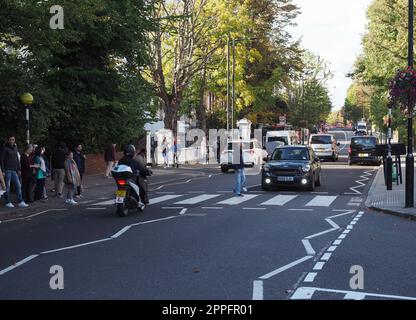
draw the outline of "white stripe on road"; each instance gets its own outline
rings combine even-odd
[[[305,205],[308,206],[313,206],[328,207],[334,202],[337,197],[338,196],[316,196],[310,201]]]
[[[79,244],[77,245],[66,247],[53,250],[41,252],[41,254],[48,254],[62,251],[69,250],[76,248],[77,248],[94,244],[107,241],[112,240],[112,238],[106,238],[104,239],[103,239],[95,241],[84,243]]]
[[[322,270],[324,265],[325,265],[325,262],[317,262],[313,268],[313,270]]]
[[[109,200],[93,204],[91,205],[96,206],[106,206],[115,204],[115,199],[110,199],[112,200]]]
[[[314,257],[312,256],[306,256],[302,258],[288,264],[269,273],[258,278],[264,280],[265,280],[269,279],[274,276],[297,265]]]
[[[127,226],[125,227],[112,236],[110,237],[114,239],[117,238],[124,233],[128,231],[131,227],[132,226]]]
[[[288,211],[314,211],[314,209],[288,209]]]
[[[229,205],[237,205],[249,200],[259,196],[257,195],[244,195],[241,197],[235,196],[226,200],[219,202],[216,204]]]
[[[321,260],[328,261],[330,258],[332,254],[330,253],[325,253],[321,258]]]
[[[159,197],[151,199],[150,198],[149,204],[151,205],[159,203],[170,200],[183,196],[181,195],[166,195],[164,196]]]
[[[190,205],[195,204],[206,201],[210,199],[216,198],[217,197],[221,195],[215,194],[206,194],[208,195],[203,195],[197,196],[177,202],[174,204],[183,205]]]
[[[316,253],[314,249],[312,247],[309,241],[310,240],[303,239],[302,242],[308,255],[310,255],[314,256]]]
[[[335,245],[340,245],[342,241],[343,240],[338,240],[340,239],[336,240],[332,243]]]
[[[188,209],[186,208],[185,208],[181,210],[179,214],[180,215],[184,215]]]
[[[332,246],[328,248],[327,251],[328,252],[334,252],[336,250],[337,246]]]
[[[317,273],[313,272],[312,272],[308,273],[308,274],[304,280],[304,282],[313,282],[315,278],[317,275]]]
[[[253,282],[253,293],[252,300],[263,300],[263,281],[261,280],[256,280],[254,281]]]
[[[28,257],[16,263],[15,263],[7,268],[0,271],[0,276],[3,275],[8,272],[22,265],[39,256],[40,255],[36,254],[34,255],[28,256]]]
[[[201,207],[201,209],[206,210],[221,210],[224,208],[222,207]]]
[[[297,195],[278,195],[269,200],[260,204],[263,206],[282,206],[289,202],[297,197]]]

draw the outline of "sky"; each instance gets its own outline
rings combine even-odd
[[[343,106],[347,90],[351,83],[351,79],[344,76],[353,70],[353,65],[357,57],[362,51],[361,39],[365,32],[365,28],[367,23],[366,16],[366,10],[373,0],[292,0],[300,8],[301,13],[295,21],[298,25],[290,31],[295,39],[302,38],[302,46],[325,59],[329,64],[334,76],[332,80],[328,82],[328,87],[333,104],[334,110],[338,110]]]

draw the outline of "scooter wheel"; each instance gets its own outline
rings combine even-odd
[[[117,214],[122,217],[126,217],[128,214],[129,209],[128,208],[125,204],[117,204]]]

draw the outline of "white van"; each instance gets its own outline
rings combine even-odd
[[[275,148],[281,145],[297,145],[298,143],[298,138],[295,131],[292,130],[288,131],[284,130],[286,131],[269,131],[267,132],[263,142],[264,145],[268,154],[272,154]]]

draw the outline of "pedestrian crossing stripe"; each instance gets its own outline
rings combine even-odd
[[[161,203],[168,205],[179,206],[200,204],[209,205],[220,206],[224,205],[229,206],[236,206],[248,202],[251,207],[282,207],[295,201],[298,208],[305,208],[305,210],[313,210],[307,208],[316,207],[330,207],[338,199],[345,199],[345,204],[346,206],[349,200],[339,196],[325,196],[319,195],[313,196],[309,195],[283,194],[245,194],[241,197],[233,195],[221,194],[205,194],[201,195],[189,194],[169,194],[152,198],[151,197],[149,205],[153,205]],[[89,206],[108,206],[116,204],[114,199],[111,199],[92,204]]]

